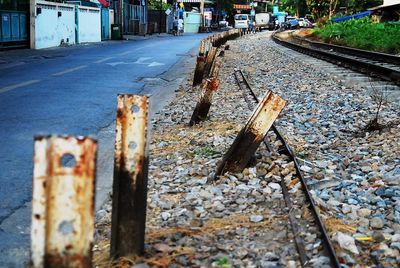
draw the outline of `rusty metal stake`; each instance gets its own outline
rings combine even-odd
[[[115,153],[112,211],[111,240],[111,257],[117,257],[131,255],[141,255],[144,251],[144,240],[145,232],[148,167],[148,160],[146,146],[147,141],[146,137],[147,133],[148,116],[149,102],[147,96],[127,95],[118,95]]]
[[[210,107],[211,107],[213,94],[219,87],[219,80],[217,79],[221,65],[221,58],[218,56],[212,68],[211,78],[204,81],[201,91],[199,100],[197,103],[193,113],[190,120],[189,125],[192,126],[202,121],[206,120]]]
[[[196,86],[201,84],[204,76],[204,74],[206,63],[206,56],[198,56],[197,59],[196,66],[194,74],[193,82],[193,86]]]
[[[207,49],[205,48],[206,46],[207,39],[203,39],[200,41],[199,52],[199,56],[204,56],[206,52],[205,50]]]
[[[97,142],[91,138],[79,137],[35,136],[34,153],[33,192],[31,238],[31,259],[32,267],[91,267],[93,235],[94,231],[94,198]]]
[[[239,133],[228,151],[224,156],[216,171],[216,177],[223,174],[228,171],[233,172],[241,172],[247,165],[249,161],[254,154],[271,126],[287,102],[276,94],[268,91],[261,102],[259,103],[243,129]]]
[[[215,47],[211,47],[207,55],[206,61],[205,68],[203,76],[203,78],[205,77],[209,77],[210,75],[211,68],[214,62],[217,52],[217,48]]]

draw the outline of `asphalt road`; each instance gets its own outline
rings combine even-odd
[[[167,101],[183,78],[186,71],[193,68],[195,51],[204,35],[194,35],[153,37],[147,40],[112,42],[83,46],[37,51],[22,51],[3,54],[3,62],[0,66],[0,240],[0,267],[22,267],[29,257],[29,229],[31,212],[33,137],[40,134],[90,135],[99,140],[98,168],[96,206],[98,207],[105,198],[111,185],[111,177],[116,109],[116,93],[152,94],[151,100],[153,112],[160,109]]]

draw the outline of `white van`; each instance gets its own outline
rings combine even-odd
[[[235,25],[234,27],[239,29],[243,29],[243,28],[247,29],[249,26],[249,15],[247,14],[237,14],[236,16],[235,14],[234,21]]]

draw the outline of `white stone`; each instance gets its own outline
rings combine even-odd
[[[281,190],[281,188],[280,184],[272,182],[268,184],[269,187],[276,191],[277,190]]]
[[[167,221],[171,216],[172,215],[168,212],[162,212],[161,215],[161,217],[163,221]]]
[[[355,239],[353,237],[343,233],[339,232],[337,234],[337,240],[341,248],[345,249],[353,253],[358,255],[359,253],[358,249],[355,243]]]
[[[255,223],[260,222],[265,218],[261,215],[251,215],[250,217],[250,221]]]
[[[366,217],[370,216],[372,211],[370,209],[364,208],[362,208],[357,211],[358,216],[366,218],[364,217]]]

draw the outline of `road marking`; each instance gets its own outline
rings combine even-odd
[[[166,65],[163,63],[155,62],[151,62],[148,66],[148,67],[161,66]]]
[[[30,85],[36,83],[40,82],[42,80],[31,80],[17,84],[8,86],[1,88],[0,89],[0,94],[5,92],[9,91],[22,87]]]
[[[101,59],[97,61],[94,62],[96,63],[101,63],[109,60],[115,58],[113,57],[107,57],[102,59]]]
[[[110,63],[106,63],[109,65],[113,67],[118,66],[116,65],[129,64],[135,64],[133,63],[118,62],[112,62]]]
[[[59,76],[63,75],[67,73],[73,72],[87,67],[87,65],[83,65],[69,69],[66,70],[58,73],[52,74],[54,76]]]
[[[134,51],[127,51],[125,52],[120,53],[117,55],[122,56],[132,53]]]
[[[140,57],[137,61],[133,62],[121,62],[123,61],[118,62],[114,62],[106,63],[109,65],[113,67],[117,66],[118,65],[130,65],[134,64],[147,65],[147,67],[151,67],[160,66],[166,65],[164,63],[156,62],[144,62],[150,59],[152,59],[152,57]]]
[[[144,62],[144,61],[151,59],[153,58],[151,57],[141,57],[135,62],[133,63],[142,64],[149,64]]]

